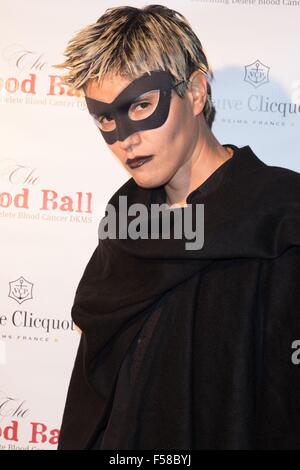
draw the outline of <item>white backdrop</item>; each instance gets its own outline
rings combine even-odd
[[[69,380],[79,339],[79,335],[71,321],[70,312],[76,288],[86,264],[96,245],[98,224],[108,199],[129,176],[109,151],[89,116],[82,98],[67,95],[67,90],[59,85],[58,71],[50,65],[61,61],[64,48],[75,32],[98,19],[107,8],[120,5],[142,6],[153,2],[131,1],[108,1],[26,0],[1,0],[0,59],[0,230],[1,236],[0,251],[1,261],[0,284],[0,449],[55,449]],[[299,40],[300,1],[283,0],[267,1],[252,0],[244,1],[174,0],[159,2],[183,13],[190,22],[203,44],[214,72],[212,87],[217,114],[213,130],[220,142],[251,146],[254,152],[267,163],[300,171],[299,141],[300,85]]]

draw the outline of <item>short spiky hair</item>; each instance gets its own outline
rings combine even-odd
[[[127,6],[109,8],[95,23],[87,26],[81,30],[70,40],[64,53],[66,59],[63,63],[55,65],[55,67],[68,69],[68,73],[62,77],[63,83],[75,89],[85,89],[89,80],[97,78],[99,81],[104,77],[113,73],[133,79],[153,70],[164,70],[170,72],[174,79],[174,83],[185,81],[174,90],[181,98],[186,90],[189,77],[193,71],[200,70],[209,80],[213,76],[201,43],[184,16],[176,11],[161,5],[149,5],[142,8]],[[208,94],[203,113],[207,123],[211,127],[215,112],[211,99],[211,87],[207,82]]]

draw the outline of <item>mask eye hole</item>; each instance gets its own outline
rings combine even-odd
[[[145,93],[136,98],[134,102],[130,104],[128,111],[128,116],[131,120],[135,121],[139,121],[143,120],[147,118],[153,114],[157,108],[160,98],[161,90],[152,90]],[[93,119],[95,123],[99,130],[106,132],[110,132],[116,130],[116,121],[114,117],[110,114],[106,114],[100,115],[92,114]]]
[[[92,115],[93,118],[95,123],[99,129],[103,131],[108,132],[112,131],[116,129],[116,124],[115,120],[111,115],[108,114],[104,115],[96,116],[98,115]]]
[[[128,111],[128,115],[131,120],[137,121],[145,119],[152,115],[155,111],[158,105],[160,96],[160,90],[152,90],[145,93],[137,98],[134,103],[132,103]]]

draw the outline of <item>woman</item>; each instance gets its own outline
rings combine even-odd
[[[300,178],[298,173],[286,169],[265,165],[248,146],[222,145],[210,131],[214,113],[209,82],[212,75],[202,45],[183,16],[165,6],[151,5],[141,9],[130,7],[109,8],[96,22],[80,31],[70,42],[66,50],[66,61],[59,66],[69,68],[65,83],[84,92],[88,109],[108,146],[132,176],[111,198],[107,207],[122,215],[121,197],[126,198],[127,207],[134,208],[137,203],[150,210],[154,204],[164,204],[173,215],[171,226],[176,229],[176,216],[191,208],[190,224],[194,224],[198,206],[204,204],[204,245],[186,249],[186,235],[162,237],[162,228],[152,237],[129,237],[127,231],[129,219],[118,218],[118,226],[126,236],[99,235],[99,243],[88,263],[76,293],[72,315],[82,334],[67,397],[58,449],[211,449],[300,448],[300,400],[297,387],[300,382],[300,365],[297,369],[297,341],[300,337],[298,281],[300,277]],[[152,218],[151,211],[145,221],[150,224]]]

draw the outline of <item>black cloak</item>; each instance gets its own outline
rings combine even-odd
[[[58,449],[93,449],[300,449],[300,174],[290,170],[265,164],[253,152],[249,146],[239,148],[231,146],[235,151],[233,156],[219,167],[209,178],[188,196],[187,204],[204,203],[204,247],[198,250],[185,250],[185,239],[102,239],[95,250],[78,285],[72,310],[72,318],[82,332],[66,401]],[[118,209],[118,196],[127,195],[128,205],[138,202],[150,207],[151,202],[165,202],[164,188],[145,189],[138,186],[131,177],[108,201]]]

